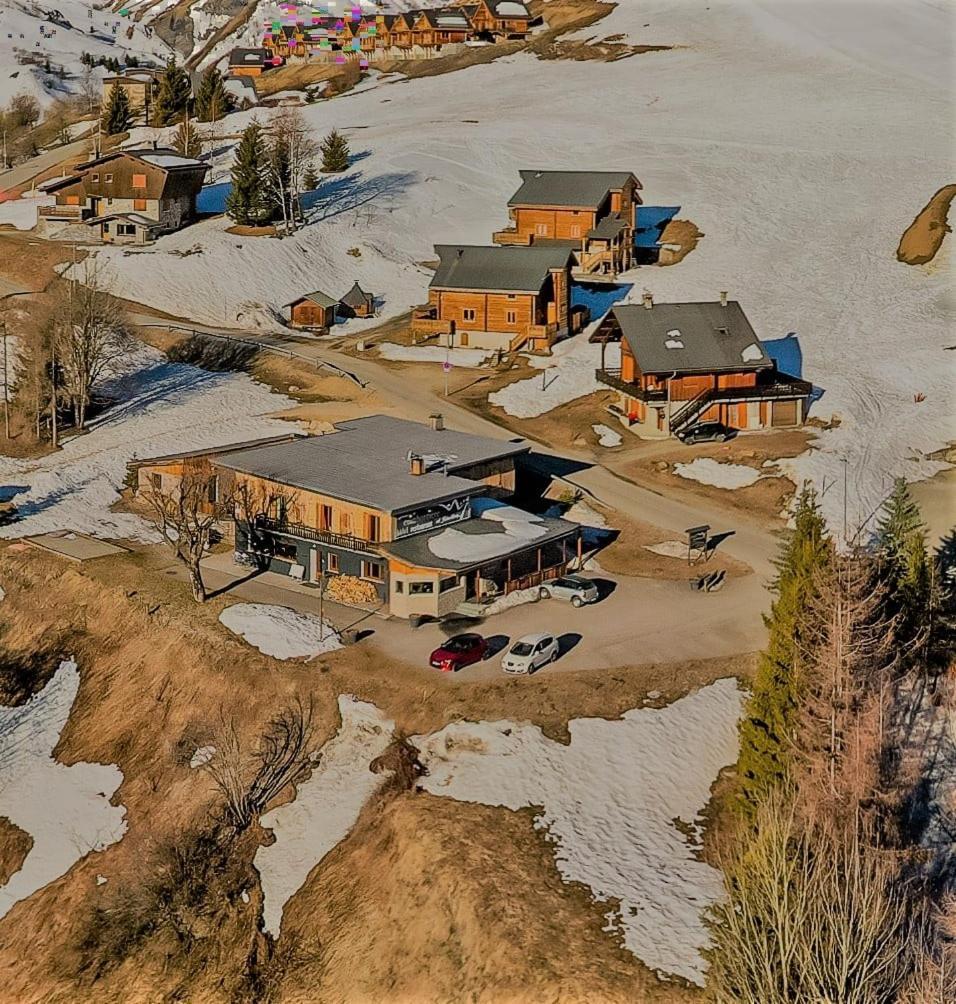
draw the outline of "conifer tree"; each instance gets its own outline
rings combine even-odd
[[[877,545],[884,558],[898,570],[902,570],[907,564],[906,556],[913,536],[922,537],[925,529],[918,506],[911,496],[905,479],[897,478],[894,482],[893,490],[883,504],[876,531],[876,539]]]
[[[103,112],[101,121],[103,131],[108,135],[114,135],[125,132],[129,129],[132,121],[132,115],[128,95],[125,89],[115,82],[109,92],[106,106]]]
[[[327,173],[338,173],[347,170],[349,164],[349,149],[347,140],[334,129],[323,139],[320,147],[322,156],[322,172]]]
[[[264,187],[264,175],[268,167],[268,159],[261,128],[254,120],[244,131],[237,149],[231,173],[232,189],[227,199],[227,214],[239,225],[260,225],[268,220],[270,213]]]
[[[209,67],[203,76],[196,94],[195,109],[197,118],[203,122],[216,121],[232,111],[234,106],[234,101],[232,97],[225,89],[223,78],[217,67],[214,65]]]
[[[187,116],[179,125],[174,142],[174,147],[181,156],[189,158],[197,158],[202,150],[202,142],[199,134],[191,119]]]
[[[787,535],[776,563],[778,574],[772,588],[777,595],[766,621],[769,632],[767,648],[761,655],[752,690],[740,728],[740,754],[737,771],[741,779],[742,808],[748,815],[775,786],[786,778],[790,761],[800,692],[800,657],[801,637],[813,599],[815,573],[829,563],[832,547],[813,489],[805,486],[798,497],[794,517],[794,527]]]
[[[306,191],[313,191],[318,187],[320,182],[319,175],[311,161],[306,167],[303,177],[303,183]]]
[[[189,77],[185,70],[177,65],[175,59],[171,57],[162,75],[154,108],[154,121],[156,125],[167,125],[178,120],[186,114],[191,98],[191,87]]]

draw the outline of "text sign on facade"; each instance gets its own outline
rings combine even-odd
[[[471,515],[471,503],[469,498],[457,498],[447,502],[437,503],[421,509],[396,516],[395,539],[401,538],[430,530],[434,528],[468,519]]]

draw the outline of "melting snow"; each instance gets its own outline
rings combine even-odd
[[[725,678],[662,709],[642,708],[626,712],[621,720],[577,719],[569,722],[570,744],[565,746],[545,737],[537,726],[511,722],[455,722],[432,736],[412,738],[428,771],[421,782],[431,794],[513,809],[541,807],[536,826],[549,832],[558,869],[566,880],[588,884],[597,900],[618,899],[622,909],[609,913],[609,921],[622,930],[625,946],[651,968],[702,984],[707,966],[699,953],[710,944],[702,914],[723,895],[720,873],[698,858],[698,846],[675,825],[675,819],[697,827],[719,771],[735,761],[737,753],[736,725],[743,697],[734,680]]]
[[[71,711],[79,687],[80,677],[75,661],[63,661],[42,691],[21,706],[0,708],[0,814],[33,838],[33,844],[21,867],[0,890],[0,918],[17,903],[68,872],[72,866],[90,852],[101,850],[120,839],[126,831],[125,808],[109,804],[124,778],[117,766],[82,762],[67,766],[54,759],[53,753]]]
[[[437,345],[407,346],[389,342],[381,342],[376,344],[381,357],[395,361],[408,361],[441,363],[448,362],[455,366],[467,368],[479,367],[493,354],[489,351],[481,349],[457,348],[447,348]]]
[[[729,463],[722,463],[709,458],[698,458],[687,464],[679,463],[675,465],[675,472],[678,476],[704,484],[727,489],[735,489],[750,486],[763,477],[759,471],[748,466]]]
[[[446,529],[428,541],[428,548],[436,557],[463,562],[487,560],[508,552],[523,544],[528,543],[546,534],[547,529],[538,517],[517,508],[489,499],[475,499],[472,504],[473,514],[481,519],[495,521],[501,524],[503,532],[480,534],[469,534],[453,528]]]
[[[763,357],[763,351],[756,343],[752,343],[746,347],[740,353],[742,361],[747,362],[753,362],[760,361]]]
[[[338,701],[342,722],[339,732],[322,748],[319,761],[310,778],[298,787],[295,800],[262,816],[261,824],[274,832],[275,840],[271,845],[260,847],[253,862],[262,877],[264,928],[275,936],[279,935],[284,905],[305,882],[313,868],[349,833],[366,801],[377,789],[388,775],[372,773],[368,764],[385,751],[391,740],[395,725],[373,705],[343,694]]]
[[[279,659],[310,657],[341,648],[342,644],[334,627],[315,616],[303,613],[278,605],[251,603],[247,604],[242,603],[227,607],[220,615],[219,620],[230,630],[239,635],[264,654]]]
[[[604,447],[613,447],[621,445],[623,438],[620,433],[606,425],[602,424],[593,424],[592,429],[598,436],[599,444]]]

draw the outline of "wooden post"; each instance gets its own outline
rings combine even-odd
[[[583,552],[583,537],[581,532],[579,529],[577,537],[577,558],[579,569],[581,563]]]

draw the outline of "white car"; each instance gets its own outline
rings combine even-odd
[[[573,606],[577,607],[596,602],[599,598],[598,588],[592,580],[580,575],[569,574],[547,582],[541,585],[539,592],[540,598],[545,599],[552,597],[569,601]]]
[[[549,634],[531,634],[523,637],[513,644],[502,659],[502,667],[506,673],[529,675],[542,666],[556,660],[559,655],[559,645],[556,638]]]

